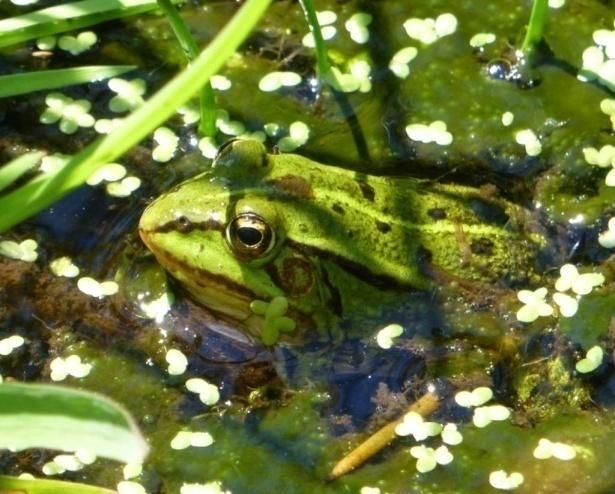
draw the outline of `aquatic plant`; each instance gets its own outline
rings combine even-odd
[[[77,470],[92,462],[99,456],[129,463],[141,463],[147,454],[148,447],[133,421],[126,411],[111,400],[93,393],[52,385],[14,383],[0,383],[0,449],[9,448],[14,451],[32,448],[55,449],[72,453],[58,455],[42,469],[59,473],[67,469]],[[104,494],[113,492],[96,486],[40,479],[0,476],[0,491],[21,492],[40,494],[51,492],[62,492],[68,494]],[[18,342],[10,344],[12,350]]]

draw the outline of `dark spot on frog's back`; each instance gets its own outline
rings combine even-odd
[[[471,242],[470,249],[473,254],[480,255],[487,255],[489,256],[493,254],[494,244],[490,239],[486,238],[481,238]]]
[[[310,183],[302,177],[294,175],[286,175],[277,179],[269,181],[270,186],[271,185],[286,195],[301,199],[313,199],[313,194],[312,187]]]
[[[376,223],[377,228],[379,232],[383,233],[387,233],[391,231],[391,227],[388,223],[377,220]]]
[[[367,200],[371,202],[373,202],[375,198],[375,192],[374,188],[370,185],[368,183],[359,181],[360,182],[357,182],[360,189],[363,197]]]
[[[469,205],[475,215],[481,220],[488,223],[499,225],[505,225],[509,220],[509,216],[501,206],[492,202],[476,198],[474,198],[469,201]]]
[[[334,203],[332,206],[332,210],[337,213],[341,215],[345,215],[345,211],[343,207],[338,203]]]
[[[432,208],[427,211],[427,215],[431,218],[435,220],[441,220],[446,219],[447,215],[445,210],[442,208]]]

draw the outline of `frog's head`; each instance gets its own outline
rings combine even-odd
[[[260,335],[271,314],[266,311],[266,304],[279,297],[286,297],[290,306],[287,313],[279,304],[273,310],[279,316],[289,316],[303,325],[311,321],[311,314],[320,306],[322,291],[318,286],[318,269],[311,260],[286,241],[286,224],[288,219],[284,217],[283,203],[275,200],[276,190],[266,185],[266,178],[275,166],[275,156],[268,155],[263,145],[254,140],[233,140],[223,146],[214,162],[212,169],[177,186],[151,203],[142,215],[139,226],[139,232],[144,242],[170,274],[175,278],[203,305],[254,335]],[[255,300],[263,301],[254,305]]]

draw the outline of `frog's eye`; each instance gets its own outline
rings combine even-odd
[[[235,254],[243,258],[254,259],[259,258],[270,252],[275,243],[275,234],[273,230],[262,217],[254,213],[242,213],[235,217],[228,225],[226,231],[226,238],[229,245]]]

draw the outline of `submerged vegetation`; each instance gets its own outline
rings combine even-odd
[[[0,129],[0,375],[0,474],[0,491],[91,493],[359,492],[365,494],[404,492],[605,492],[613,489],[614,460],[601,454],[614,439],[613,342],[615,202],[615,36],[613,12],[602,1],[556,0],[477,2],[334,2],[247,0],[243,3],[155,0],[85,0],[50,6],[45,0],[0,3]],[[127,407],[146,437],[151,455],[128,414],[100,396],[53,385],[23,384],[19,381],[66,383],[106,395]],[[176,280],[171,282],[135,238],[144,203],[152,204],[141,219],[140,236]],[[32,479],[29,473],[63,480]]]

